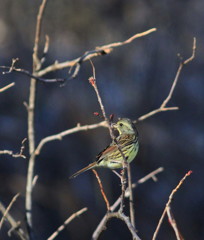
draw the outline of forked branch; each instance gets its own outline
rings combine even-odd
[[[168,208],[169,210],[169,207],[173,199],[174,195],[179,189],[188,176],[190,176],[192,173],[192,171],[190,171],[186,173],[184,177],[180,180],[179,184],[174,188],[169,197],[169,198],[168,202],[167,202],[164,210],[158,224],[156,229],[153,235],[153,236],[152,240],[156,240],[156,238],[157,236],[162,223],[167,211]],[[177,229],[176,234],[178,231]],[[176,227],[175,224],[174,227]],[[173,228],[174,230],[176,229],[174,228]],[[178,239],[181,240],[181,238]]]

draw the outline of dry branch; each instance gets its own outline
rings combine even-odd
[[[175,218],[174,219],[172,212],[171,213],[171,208],[169,205],[166,210],[166,211],[170,225],[171,225],[175,233],[177,240],[184,240],[184,239],[181,234],[179,230],[178,229]]]
[[[26,193],[25,202],[26,216],[26,220],[28,232],[30,239],[33,240],[34,238],[32,227],[32,193],[33,185],[32,185],[34,173],[35,158],[35,154],[33,154],[33,153],[35,149],[35,132],[34,123],[35,109],[36,87],[36,79],[32,78],[31,77],[30,85],[29,102],[27,110],[28,110],[28,131],[29,149],[30,159],[29,159],[27,176]],[[38,56],[38,51],[40,35],[41,30],[42,20],[43,14],[46,6],[47,0],[42,0],[42,2],[39,8],[38,14],[37,17],[36,28],[34,44],[33,53],[33,71],[34,72],[31,74],[35,76],[37,71],[39,70],[41,65]]]
[[[27,139],[26,138],[22,141],[21,145],[22,143],[21,149],[20,147],[20,152],[19,153],[15,153],[14,155],[13,151],[9,150],[0,150],[0,154],[5,154],[10,155],[15,158],[21,157],[25,159],[26,157],[27,156],[23,155],[23,152],[25,148],[24,144]]]
[[[2,214],[4,216],[11,226],[11,228],[8,233],[9,236],[11,236],[11,233],[14,233],[19,239],[24,240],[28,240],[28,237],[23,230],[20,225],[22,224],[20,222],[15,220],[9,213],[8,211],[1,202],[0,203],[0,211]],[[14,203],[13,199],[12,201],[11,200],[12,204]],[[11,208],[11,203],[9,204],[10,206]],[[7,210],[7,214],[6,212]]]
[[[190,176],[192,173],[192,171],[188,171],[185,175],[180,181],[178,185],[174,188],[169,196],[169,198],[168,202],[167,202],[164,210],[162,214],[156,229],[153,235],[153,236],[152,240],[156,240],[156,238],[157,236],[162,223],[167,211],[167,209],[170,205],[173,199],[174,195],[179,189],[188,176]]]
[[[6,217],[12,206],[17,199],[19,197],[20,193],[17,193],[12,199],[10,203],[3,214],[3,215],[0,222],[0,230],[2,228],[3,224],[4,221]]]
[[[16,84],[14,83],[14,82],[7,85],[0,89],[0,93],[3,92],[12,87]]]
[[[82,63],[95,57],[104,55],[109,54],[112,52],[113,48],[119,47],[130,43],[134,40],[141,37],[145,36],[157,30],[155,29],[157,28],[153,28],[143,32],[134,35],[128,39],[122,42],[118,42],[105,45],[98,47],[95,48],[95,50],[88,51],[86,52],[81,56],[75,59],[68,61],[60,63],[57,61],[53,64],[49,66],[44,69],[40,69],[42,65],[42,64],[45,60],[45,57],[47,53],[49,45],[49,38],[47,35],[42,59],[40,60],[39,61],[38,54],[38,49],[39,37],[41,25],[42,16],[45,5],[43,4],[42,3],[42,7],[39,12],[37,20],[38,23],[36,27],[36,33],[33,57],[33,61],[35,70],[32,74],[27,70],[20,68],[16,68],[14,65],[18,58],[14,63],[12,59],[12,64],[10,67],[6,66],[0,66],[0,68],[6,69],[10,69],[9,70],[8,72],[4,72],[4,74],[6,73],[17,72],[28,76],[36,80],[41,81],[47,83],[59,82],[62,83],[69,79],[71,79],[75,78],[78,74]],[[74,67],[76,68],[70,78],[60,78],[50,79],[42,78],[45,74],[58,70],[65,69],[63,68],[68,68],[72,69]],[[46,5],[46,0],[45,3]]]
[[[110,43],[112,44],[105,45],[98,47],[97,46],[95,50],[87,51],[86,53],[79,57],[75,59],[68,61],[60,63],[59,64],[56,60],[55,63],[39,71],[38,70],[37,77],[41,77],[48,73],[58,70],[66,68],[73,68],[74,66],[78,66],[77,67],[72,75],[72,79],[74,76],[75,78],[78,73],[79,72],[81,63],[91,59],[94,57],[100,56],[105,54],[109,54],[113,49],[114,48],[122,46],[130,43],[134,40],[141,37],[145,36],[157,30],[155,29],[157,28],[153,28],[141,33],[139,33],[134,35],[128,39],[122,42]]]
[[[82,126],[78,123],[76,127],[63,131],[57,134],[46,137],[41,140],[36,149],[35,152],[36,155],[39,155],[43,146],[47,143],[56,140],[62,140],[63,138],[64,137],[70,134],[72,134],[81,131],[85,131],[93,129],[100,127],[107,127],[107,123],[104,121],[100,122],[95,124],[85,125]]]
[[[160,107],[140,117],[135,121],[134,122],[142,121],[160,112],[172,110],[177,110],[180,108],[176,107],[166,107],[167,104],[170,100],[172,96],[178,81],[180,75],[184,65],[188,64],[190,62],[195,58],[196,44],[196,39],[194,36],[193,40],[192,53],[190,57],[185,60],[181,62],[180,63],[177,72],[170,90],[167,96],[162,103]]]
[[[178,69],[172,85],[169,92],[167,96],[159,108],[152,111],[148,113],[141,116],[136,120],[133,122],[135,123],[139,121],[142,121],[156,114],[164,111],[177,110],[178,110],[178,107],[166,107],[166,105],[170,100],[172,96],[179,78],[181,72],[183,67],[183,64],[185,65],[194,59],[195,55],[196,45],[196,39],[194,38],[192,53],[191,57],[187,59],[182,63],[180,63],[180,65]],[[76,132],[89,130],[90,129],[94,129],[100,127],[108,127],[108,126],[105,121],[100,122],[95,124],[87,125],[82,126],[79,124],[75,127],[71,129],[66,130],[60,133],[46,137],[40,141],[35,151],[35,153],[37,156],[40,152],[43,146],[48,142],[56,140],[60,140],[65,136]]]
[[[96,80],[95,68],[92,62],[93,61],[90,61],[92,66],[93,72],[93,76],[89,78],[89,81],[93,88],[94,88],[97,98],[99,104],[104,118],[107,123],[109,130],[110,135],[112,140],[117,146],[120,153],[123,159],[122,166],[123,164],[123,167],[121,177],[121,200],[120,211],[123,212],[124,204],[125,193],[127,180],[126,179],[126,178],[127,161],[124,154],[119,144],[118,143],[116,138],[111,127],[109,119],[108,119],[106,114],[104,105],[103,105],[101,97],[99,93],[97,85]]]
[[[132,235],[133,239],[140,240],[139,236],[137,235],[136,230],[132,224],[131,223],[129,217],[125,216],[125,214],[121,212],[108,212],[104,217],[103,228],[97,228],[97,231],[94,232],[92,236],[92,240],[97,240],[99,237],[101,233],[104,229],[108,221],[112,218],[117,218],[123,221],[127,226],[129,230]]]
[[[104,190],[101,180],[96,170],[94,169],[92,169],[92,170],[95,175],[99,185],[101,193],[103,197],[106,204],[107,210],[108,211],[110,211],[110,205],[107,197]]]
[[[92,238],[93,240],[98,239],[100,235],[105,229],[106,223],[107,223],[107,219],[106,214],[102,219],[95,230],[92,236]],[[155,176],[164,170],[162,167],[160,167],[139,180],[138,181],[137,183],[132,184],[132,188],[137,188],[135,187],[139,184],[142,184],[148,180],[152,178],[153,180]],[[110,211],[112,212],[120,205],[121,199],[121,195],[110,208]],[[126,189],[125,193],[125,197],[129,197],[130,195],[130,193],[129,189]]]
[[[75,213],[74,213],[63,223],[64,224],[60,226],[51,236],[47,238],[47,240],[51,240],[55,239],[62,230],[64,230],[67,225],[73,220],[77,217],[84,213],[86,210],[87,212],[87,208],[84,208],[80,210]]]

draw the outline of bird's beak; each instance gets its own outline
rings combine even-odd
[[[117,124],[113,123],[112,122],[111,126],[113,129],[117,129]]]

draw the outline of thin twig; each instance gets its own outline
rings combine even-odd
[[[9,230],[9,235],[10,237],[12,231],[19,239],[24,240],[28,240],[28,236],[27,235],[23,230],[20,225],[20,222],[16,221],[9,213],[8,211],[7,214],[5,214],[6,210],[6,209],[2,203],[0,201],[0,211],[4,217],[4,215],[6,216],[5,217],[10,225],[11,225],[11,230]]]
[[[178,229],[175,218],[174,219],[172,212],[171,213],[171,208],[169,205],[166,209],[166,211],[170,225],[171,225],[175,233],[177,240],[184,240],[184,239],[179,230]]]
[[[94,124],[80,126],[82,125],[78,124],[77,125],[77,126],[73,128],[66,130],[54,135],[48,136],[42,139],[38,145],[35,151],[35,154],[38,155],[39,155],[43,146],[47,143],[51,141],[58,140],[62,140],[62,138],[70,134],[72,134],[81,131],[85,131],[93,129],[100,127],[107,127],[107,123],[104,121]]]
[[[132,184],[132,188],[136,188],[138,184],[142,184],[150,179],[151,179],[164,170],[162,167],[160,167],[139,180],[138,181],[137,183]],[[100,222],[94,232],[92,236],[92,239],[98,239],[99,235],[100,237],[101,232],[105,230],[105,226],[107,222],[107,220],[106,215],[105,215]],[[110,208],[110,211],[112,212],[120,205],[121,199],[121,195]],[[130,195],[129,189],[126,189],[125,193],[125,197],[129,197]]]
[[[44,69],[40,70],[41,66],[45,59],[45,56],[48,50],[49,43],[49,39],[50,38],[46,37],[46,41],[43,56],[41,60],[39,60],[38,55],[38,46],[40,30],[40,25],[36,29],[36,36],[39,36],[36,38],[34,49],[33,59],[35,63],[35,75],[34,73],[32,74],[28,71],[24,69],[20,68],[16,68],[15,69],[14,64],[10,67],[6,66],[0,66],[0,68],[9,69],[9,71],[3,74],[7,73],[16,72],[21,73],[33,78],[39,81],[47,83],[53,83],[58,82],[62,83],[69,79],[71,79],[75,78],[78,74],[82,63],[93,58],[94,57],[105,55],[111,53],[114,48],[122,46],[130,43],[134,40],[141,37],[145,36],[157,30],[155,29],[157,28],[153,28],[143,32],[134,35],[128,39],[122,42],[117,42],[97,47],[93,50],[85,52],[83,55],[75,59],[68,61],[60,63],[59,64],[56,60],[54,64],[53,64],[49,66]],[[73,69],[71,68],[75,67],[75,69],[71,77],[65,78],[58,78],[50,79],[42,78],[45,74],[58,70],[66,68],[68,68]],[[40,22],[42,17],[42,11],[38,16],[38,22]]]
[[[108,125],[103,121],[96,124],[81,126],[66,130],[60,133],[50,136],[47,137],[41,140],[37,148],[36,149],[36,154],[39,154],[43,145],[47,143],[48,142],[55,140],[61,140],[64,136],[80,131],[82,131],[90,129],[94,129],[102,126],[104,127],[108,127]],[[164,106],[168,103],[172,96],[175,89],[175,87],[181,72],[183,66],[178,68],[177,73],[170,90],[167,97],[165,99],[159,108],[152,111],[139,117],[137,120],[133,121],[135,123],[139,121],[142,121],[157,114],[158,113],[166,111],[177,110],[180,108],[176,107],[166,107]],[[194,38],[192,56],[184,61],[184,64],[186,64],[193,60],[195,56],[196,46],[196,38]]]
[[[122,164],[123,167],[121,177],[121,204],[120,211],[123,212],[124,202],[124,198],[126,186],[126,181],[127,183],[126,177],[127,161],[123,152],[119,144],[118,143],[116,138],[111,127],[109,119],[108,119],[106,114],[104,105],[103,105],[101,97],[99,93],[97,85],[96,80],[95,68],[91,60],[90,60],[92,67],[93,72],[93,76],[89,78],[89,83],[91,84],[95,91],[99,105],[100,105],[101,111],[105,120],[107,123],[109,130],[109,132],[113,142],[117,145],[119,152],[120,152],[123,159]]]
[[[167,202],[163,212],[160,219],[156,229],[153,235],[153,236],[152,240],[155,240],[157,236],[162,223],[164,218],[166,214],[167,209],[170,205],[174,196],[174,195],[178,190],[186,179],[186,178],[192,174],[192,171],[188,171],[185,175],[180,181],[178,185],[174,188],[169,197],[169,198],[168,202]]]
[[[17,199],[19,197],[20,193],[17,193],[12,199],[10,203],[6,209],[1,219],[0,224],[0,230],[2,228],[4,220],[5,220],[6,216],[10,210],[12,206]]]
[[[35,109],[36,87],[36,81],[33,77],[30,82],[30,92],[29,96],[28,113],[28,132],[29,148],[30,160],[29,158],[28,169],[27,177],[26,192],[25,202],[26,216],[26,220],[28,232],[29,235],[31,240],[33,240],[34,236],[32,226],[32,191],[33,187],[32,183],[34,174],[35,156],[34,152],[35,148],[35,132],[34,123]],[[47,0],[42,0],[42,2],[39,8],[38,14],[37,17],[36,28],[34,44],[33,53],[33,75],[36,75],[36,73],[39,69],[41,65],[38,56],[38,51],[40,34],[41,30],[42,20],[43,14],[46,6]]]
[[[139,236],[138,236],[134,227],[131,223],[129,217],[125,216],[124,213],[120,212],[108,212],[105,216],[104,221],[103,228],[98,229],[97,227],[97,231],[94,232],[92,236],[92,240],[97,240],[99,237],[101,233],[104,229],[108,221],[112,218],[117,218],[123,221],[127,226],[132,235],[133,239],[140,240]]]
[[[108,211],[110,211],[110,205],[107,197],[104,191],[104,189],[100,178],[96,170],[94,169],[92,169],[92,170],[95,175],[97,180],[100,187],[100,190],[106,204],[107,210]]]
[[[118,42],[105,45],[98,47],[97,46],[95,50],[88,51],[83,55],[75,59],[68,61],[60,63],[59,64],[56,60],[55,63],[39,71],[38,72],[37,76],[39,77],[43,76],[48,73],[58,70],[66,68],[71,68],[75,66],[77,66],[78,69],[74,73],[72,77],[76,77],[76,76],[78,73],[82,62],[92,59],[94,57],[101,56],[105,54],[109,54],[113,49],[114,48],[122,46],[130,43],[134,40],[141,37],[145,36],[157,30],[155,29],[157,28],[153,28],[146,31],[134,35],[128,39],[122,42]]]
[[[27,139],[25,139],[27,138],[23,139],[21,149],[20,147],[20,152],[19,153],[15,153],[14,155],[13,151],[9,150],[0,150],[0,154],[5,154],[10,155],[15,158],[21,157],[25,159],[26,157],[27,156],[23,155],[23,152],[25,148],[24,144]]]
[[[5,91],[10,88],[14,86],[16,84],[13,82],[1,88],[0,89],[0,93]]]
[[[128,177],[128,181],[129,197],[129,203],[130,219],[132,224],[135,228],[135,219],[134,204],[133,193],[132,184],[131,169],[129,162],[127,168]]]
[[[43,55],[40,61],[41,61],[41,66],[45,61],[46,57],[47,53],[48,53],[50,40],[48,35],[46,35],[45,38],[45,43],[43,53]]]
[[[170,90],[167,96],[162,103],[159,108],[156,109],[140,117],[135,121],[134,122],[142,121],[160,112],[173,110],[177,110],[180,108],[176,107],[166,107],[167,103],[169,102],[172,97],[174,91],[178,81],[179,77],[184,66],[191,62],[195,57],[196,45],[196,39],[194,36],[193,40],[192,53],[190,57],[185,60],[181,62],[180,63],[177,72]]]
[[[157,169],[148,174],[144,177],[139,180],[138,179],[138,184],[141,184],[145,182],[151,178],[155,181],[156,175],[161,172],[165,170],[163,169],[165,168],[161,167]]]
[[[63,225],[60,226],[51,236],[47,238],[47,240],[51,240],[55,239],[62,230],[64,230],[67,225],[73,220],[77,217],[84,213],[84,212],[88,210],[87,209],[86,207],[80,210],[75,213],[74,213],[68,218],[67,219],[63,224]]]
[[[58,83],[63,83],[68,79],[64,78],[60,78],[48,79],[39,77],[31,73],[27,70],[20,68],[16,68],[13,64],[10,66],[0,66],[0,68],[5,69],[9,69],[9,71],[3,72],[1,73],[4,74],[9,74],[13,72],[16,72],[22,74],[39,81],[45,83],[55,83],[60,82]],[[43,57],[42,61],[44,59]]]

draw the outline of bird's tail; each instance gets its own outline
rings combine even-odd
[[[97,163],[98,162],[94,162],[90,164],[84,168],[78,171],[71,176],[70,179],[74,178],[80,174],[93,168],[96,167]]]

